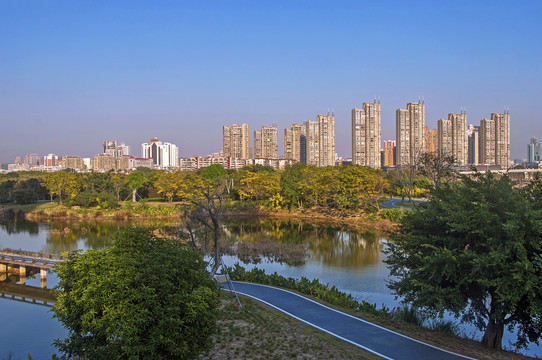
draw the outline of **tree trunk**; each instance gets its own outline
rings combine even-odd
[[[502,341],[504,328],[504,324],[496,321],[490,317],[487,327],[481,342],[485,347],[495,349],[502,349]]]
[[[133,189],[132,192],[132,203],[135,203],[137,201],[136,198],[137,189]]]
[[[219,245],[219,241],[220,233],[215,228],[214,235],[214,261],[214,265],[211,271],[211,276],[214,276],[218,270],[220,266],[220,260]]]

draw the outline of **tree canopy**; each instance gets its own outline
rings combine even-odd
[[[200,253],[192,247],[173,240],[153,236],[148,230],[136,228],[126,228],[120,231],[111,247],[102,250],[70,253],[65,261],[54,267],[60,278],[58,300],[53,309],[55,316],[69,331],[67,339],[55,341],[55,346],[69,358],[120,359],[171,359],[193,359],[212,345],[210,337],[216,330],[218,295],[217,287],[210,277]]]
[[[490,348],[501,348],[503,332],[506,327],[510,330],[517,326],[517,347],[525,346],[529,341],[538,343],[542,332],[542,211],[536,200],[542,188],[540,181],[534,183],[526,190],[517,188],[507,176],[496,177],[489,173],[476,175],[472,178],[464,177],[457,183],[445,183],[433,190],[431,199],[425,208],[412,212],[401,220],[400,228],[390,244],[387,261],[392,277],[389,287],[407,302],[423,309],[433,316],[440,315],[447,311],[485,331],[482,343]]]

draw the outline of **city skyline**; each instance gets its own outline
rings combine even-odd
[[[407,103],[425,100],[425,125],[437,129],[437,121],[462,108],[468,112],[468,124],[477,125],[491,114],[510,110],[511,159],[526,158],[525,146],[532,136],[542,137],[542,130],[536,105],[542,94],[541,44],[542,26],[536,17],[542,8],[538,1],[526,1],[515,5],[499,1],[467,3],[434,4],[430,2],[351,2],[329,3],[324,2],[256,4],[235,2],[230,4],[157,4],[123,1],[113,4],[59,3],[4,3],[0,5],[2,52],[0,59],[0,163],[5,164],[26,153],[87,156],[99,153],[98,144],[105,139],[121,139],[134,148],[154,135],[178,145],[180,156],[205,155],[221,150],[222,124],[249,123],[252,130],[276,123],[280,132],[294,124],[302,124],[329,110],[335,113],[336,151],[342,157],[351,157],[351,109],[376,99],[381,101],[382,140],[395,140],[395,111]],[[372,41],[372,52],[366,53],[360,39]],[[315,19],[327,19],[328,27],[315,27]],[[283,153],[283,137],[279,136],[279,156]],[[505,22],[506,28],[494,25]],[[356,21],[363,14],[364,22]]]

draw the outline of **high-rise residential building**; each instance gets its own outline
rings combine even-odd
[[[301,150],[302,140],[302,136],[304,139],[305,130],[305,126],[298,124],[291,124],[291,129],[284,129],[284,159],[295,159],[298,163],[302,161],[301,155],[305,152]]]
[[[278,133],[277,126],[276,125],[272,126],[262,126],[260,131],[254,131],[254,158],[278,158]]]
[[[119,150],[121,150],[122,154],[122,156],[127,156],[132,155],[131,152],[131,146],[126,145],[124,142],[120,142],[122,143],[118,146]]]
[[[491,118],[495,123],[495,165],[501,166],[503,168],[508,168],[510,161],[510,115],[509,111],[505,110],[504,113],[492,113]]]
[[[427,126],[424,127],[425,144],[425,148],[424,152],[433,154],[437,154],[438,148],[438,146],[437,129],[431,129]]]
[[[352,108],[352,163],[355,164],[375,168],[379,168],[381,164],[381,104],[375,100],[373,103],[363,103],[362,109]]]
[[[262,158],[262,135],[261,131],[254,131],[254,145],[253,149],[254,149],[253,157],[256,158]]]
[[[419,158],[425,150],[425,138],[424,134],[425,122],[425,105],[422,100],[417,103],[407,103],[407,109],[397,109],[396,114],[397,165],[402,166],[413,164],[417,162]]]
[[[437,123],[438,125],[438,152],[440,156],[452,156],[452,124],[451,120],[447,119],[439,119]]]
[[[115,155],[114,152],[116,151],[117,145],[117,141],[115,141],[105,140],[107,141],[103,141],[103,154],[106,154],[114,156]]]
[[[21,156],[16,156],[14,160],[14,164],[17,165],[21,165],[23,164],[23,160]]]
[[[480,123],[480,153],[479,151],[480,158],[479,163],[485,165],[495,165],[495,154],[496,140],[495,125],[495,121],[491,119],[482,119]]]
[[[223,152],[224,156],[245,159],[250,159],[250,149],[249,124],[242,124],[241,126],[234,124],[230,126],[223,126]]]
[[[318,121],[309,121],[304,122],[305,132],[305,163],[308,165],[312,165],[319,166],[319,157],[320,153],[319,146],[319,130]]]
[[[49,154],[43,157],[43,165],[46,167],[54,167],[59,166],[60,160],[59,156],[58,156],[54,154]]]
[[[396,165],[400,166],[409,164],[410,160],[410,118],[407,110],[403,109],[396,109],[396,138],[397,142],[396,149]]]
[[[467,130],[468,152],[468,158],[467,163],[472,165],[476,165],[480,163],[480,126],[474,126],[470,124]]]
[[[454,158],[456,164],[460,166],[465,166],[467,163],[468,153],[467,130],[467,116],[466,111],[463,110],[459,113],[452,113],[448,114],[448,119],[450,120],[452,129],[452,150],[451,154]]]
[[[154,165],[160,168],[178,167],[179,162],[179,154],[178,147],[174,144],[166,142],[162,143],[157,137],[150,139],[150,143],[142,143],[142,158],[152,158]]]
[[[536,137],[532,137],[534,138],[531,138],[529,143],[527,146],[528,153],[527,156],[527,161],[530,163],[540,162],[541,160],[541,147],[539,142],[538,142]]]
[[[123,141],[120,145],[118,145],[117,141],[113,141],[109,140],[107,141],[103,141],[103,153],[106,154],[116,157],[119,157],[125,155],[131,155],[131,147],[126,145]]]
[[[391,140],[387,140],[389,141],[384,141],[384,148],[382,151],[382,160],[381,166],[384,167],[390,167],[395,166],[395,157],[396,145],[395,141]]]
[[[318,131],[318,141],[319,151],[318,166],[322,167],[333,166],[335,165],[335,118],[334,114],[329,114],[327,115],[317,115]]]
[[[24,165],[32,166],[36,166],[40,165],[41,158],[36,154],[25,154],[24,161],[23,160]]]

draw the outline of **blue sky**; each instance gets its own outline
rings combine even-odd
[[[264,125],[278,124],[281,145],[283,130],[291,124],[315,119],[316,115],[334,109],[336,117],[337,152],[343,157],[351,157],[351,109],[377,97],[382,103],[382,139],[395,139],[395,110],[422,97],[426,102],[426,124],[435,129],[437,120],[466,106],[469,123],[475,124],[492,113],[510,109],[512,158],[526,158],[526,143],[533,136],[542,137],[540,104],[542,97],[542,1],[332,1],[47,1],[0,1],[0,163],[12,162],[15,156],[27,153],[92,156],[100,152],[102,140],[119,140],[131,145],[135,155],[140,156],[140,144],[155,136],[178,145],[181,156],[206,155],[222,148],[221,126],[247,122],[253,131]]]

